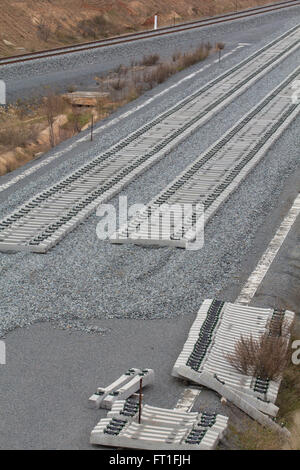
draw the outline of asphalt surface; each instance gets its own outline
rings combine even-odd
[[[95,87],[94,77],[111,70],[121,64],[130,65],[132,61],[140,60],[146,54],[157,53],[164,57],[171,57],[174,51],[187,51],[196,44],[209,41],[212,45],[220,41],[226,42],[226,47],[230,48],[232,44],[239,42],[258,42],[287,29],[289,24],[294,25],[300,10],[299,5],[289,9],[247,18],[237,21],[227,22],[220,25],[214,25],[164,36],[157,38],[146,39],[136,42],[87,51],[30,62],[8,65],[0,68],[0,78],[7,83],[7,99],[9,103],[21,98],[27,98],[45,93],[45,87],[50,87],[58,91],[63,91],[75,83],[81,88]]]
[[[185,384],[169,375],[203,298],[217,297],[233,301],[271,239],[299,189],[299,117],[286,131],[239,188],[222,207],[206,227],[204,248],[196,253],[166,248],[148,249],[132,246],[117,246],[96,239],[97,216],[92,216],[46,255],[28,254],[0,254],[1,279],[0,334],[6,337],[7,364],[0,366],[1,379],[0,398],[0,448],[36,449],[89,448],[89,432],[104,413],[87,408],[87,399],[98,386],[105,386],[130,367],[148,367],[156,369],[156,385],[145,391],[145,401],[156,406],[174,407]],[[287,59],[160,162],[131,184],[122,194],[128,196],[130,202],[147,202],[195,158],[292,71],[299,60],[299,52]],[[188,84],[184,84],[131,116],[99,133],[94,143],[83,142],[66,152],[51,163],[0,194],[2,216],[36,192],[59,179],[81,163],[88,160],[172,104],[220,73],[216,65],[207,69]],[[299,219],[253,301],[265,306],[275,306],[279,284],[281,297],[295,306],[300,253],[295,247],[299,234]],[[263,37],[248,33],[250,45],[240,49],[221,64],[220,68],[228,68],[279,34],[276,22],[271,33],[271,24]],[[216,409],[226,413],[213,393],[201,392],[196,408]],[[296,18],[287,15],[277,19],[285,25],[282,32],[296,24]],[[151,93],[156,93],[190,72],[188,69]],[[116,113],[115,117],[143,102],[149,94]],[[0,180],[0,184],[19,174],[20,170]],[[59,146],[62,151],[69,146],[68,142]],[[281,283],[282,273],[286,282]]]

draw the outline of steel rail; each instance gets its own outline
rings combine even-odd
[[[274,5],[263,7],[259,7],[242,11],[237,13],[231,13],[215,17],[211,19],[204,19],[192,22],[160,28],[158,30],[144,31],[126,35],[111,37],[106,39],[100,40],[68,46],[64,46],[52,49],[42,50],[37,52],[0,58],[0,66],[7,65],[63,55],[71,53],[79,52],[131,42],[142,39],[146,39],[173,33],[226,22],[245,18],[251,16],[257,15],[295,6],[300,5],[300,0],[294,0],[287,2],[281,2]]]
[[[292,100],[293,90],[291,84],[300,77],[300,66],[248,113],[220,139],[201,155],[170,184],[159,194],[135,217],[110,238],[113,243],[131,243],[145,245],[176,246],[191,249],[198,249],[202,247],[203,239],[203,227],[223,203],[239,185],[291,122],[300,113],[300,105]],[[170,224],[173,215],[173,228]]]
[[[169,152],[214,115],[218,111],[244,91],[300,46],[300,29],[298,25],[246,59],[207,84],[189,97],[181,101],[112,147],[59,182],[28,201],[7,218],[0,222],[0,251],[17,251],[24,250],[40,252],[46,252],[87,217],[101,203],[115,195],[127,184]]]

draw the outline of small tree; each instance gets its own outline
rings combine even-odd
[[[49,130],[49,136],[50,146],[53,147],[55,146],[54,122],[57,115],[63,112],[65,105],[65,103],[61,96],[55,95],[52,91],[47,94],[49,95],[44,98],[44,103],[43,105],[45,114],[48,122]]]

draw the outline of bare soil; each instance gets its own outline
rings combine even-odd
[[[14,55],[80,42],[136,31],[153,27],[153,14],[158,13],[159,26],[168,25],[192,19],[204,17],[251,7],[273,2],[271,0],[166,0],[162,2],[158,0],[66,0],[62,2],[58,0],[1,0],[0,39],[0,56]]]

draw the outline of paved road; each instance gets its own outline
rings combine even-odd
[[[299,189],[299,118],[287,130],[236,192],[206,227],[204,248],[197,253],[165,248],[152,250],[135,247],[119,247],[97,240],[95,233],[97,218],[93,216],[46,255],[24,254],[3,254],[0,258],[1,278],[0,333],[6,333],[7,365],[0,367],[1,394],[0,399],[0,448],[89,448],[88,433],[104,413],[87,409],[86,401],[97,385],[106,385],[129,367],[154,367],[157,377],[156,386],[144,393],[146,401],[154,405],[174,406],[185,385],[169,375],[202,299],[215,296],[233,300],[268,244]],[[128,187],[126,191],[130,202],[146,202],[170,181],[191,161],[217,139],[252,106],[294,69],[300,55],[294,54],[217,116],[169,155]],[[56,181],[82,162],[89,159],[172,103],[188,94],[221,71],[214,65],[200,73],[197,78],[180,86],[134,114],[100,133],[93,144],[73,140],[74,147],[48,165],[1,193],[1,213],[5,214],[40,188]],[[293,289],[297,287],[298,265],[293,239],[298,239],[297,225],[289,237],[265,282],[270,286],[283,270],[293,273],[286,275],[285,299],[297,303],[289,293],[290,283],[288,275],[296,279]],[[201,392],[196,407],[221,408],[214,393]],[[274,305],[275,291],[262,297],[268,286],[264,284],[255,301],[265,306]],[[232,55],[220,67],[228,67],[253,50],[253,44]],[[109,330],[104,335],[86,333],[91,326]],[[266,38],[255,43],[256,48],[274,37],[278,31],[269,32]],[[163,90],[190,71],[186,71],[152,93]],[[148,98],[149,94],[125,108],[129,111]],[[3,179],[0,183],[15,177],[19,171]],[[297,22],[290,17],[286,29]],[[63,152],[71,143],[64,143],[59,147]],[[285,262],[286,258],[292,258],[287,269]],[[53,329],[63,325],[65,330]]]
[[[6,337],[7,355],[7,366],[0,366],[1,380],[0,449],[89,449],[88,437],[91,430],[100,418],[105,416],[105,411],[91,410],[87,405],[87,398],[98,386],[107,385],[130,366],[155,368],[156,378],[155,386],[145,389],[145,401],[150,404],[167,407],[174,407],[185,386],[183,382],[171,377],[170,373],[173,365],[181,349],[194,318],[195,311],[182,311],[182,315],[173,319],[145,320],[129,320],[123,319],[101,320],[98,324],[110,330],[103,336],[70,330],[66,331],[54,329],[50,324],[38,324],[31,327],[13,331]],[[252,303],[262,306],[275,306],[278,286],[281,296],[289,303],[299,311],[299,245],[300,220],[298,219]],[[287,187],[283,192],[280,208],[275,208],[270,215],[266,226],[262,226],[256,235],[256,239],[262,239],[264,244],[268,242],[272,232],[297,191],[300,181],[300,170],[287,181]],[[215,409],[230,415],[231,419],[237,421],[240,412],[221,406],[217,397],[213,392],[202,391],[196,402],[196,409]],[[243,279],[249,270],[247,256],[240,267],[241,281],[236,287],[236,292],[241,288]],[[234,301],[235,295],[231,290],[231,281],[219,297]],[[267,292],[267,296],[262,297],[263,292]],[[232,446],[230,441],[225,445]],[[277,278],[278,284],[273,283]]]

